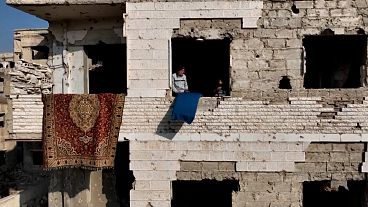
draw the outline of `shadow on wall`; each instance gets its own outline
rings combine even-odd
[[[18,142],[16,146],[12,150],[6,151],[2,151],[0,154],[0,206],[10,206],[14,207],[21,206],[33,206],[44,207],[48,206],[47,201],[47,196],[49,181],[46,173],[41,173],[31,168],[29,168],[24,164],[23,143]]]
[[[156,130],[156,134],[158,135],[166,138],[172,140],[179,131],[183,125],[185,123],[182,121],[171,120],[172,109],[173,109],[175,99],[171,104],[168,111],[166,113],[160,122]]]
[[[102,179],[102,185],[103,187],[102,192],[106,195],[107,201],[106,207],[129,207],[130,203],[130,190],[133,188],[132,185],[135,180],[133,173],[129,168],[129,141],[124,141],[122,142],[118,142],[116,154],[115,159],[115,168],[113,169],[103,170]]]
[[[87,190],[91,192],[91,201],[84,201],[88,203],[93,203],[98,206],[103,203],[106,198],[106,207],[129,207],[130,196],[130,190],[132,189],[132,185],[135,179],[132,172],[129,169],[129,141],[124,141],[122,142],[118,142],[115,159],[115,165],[114,169],[108,169],[102,170],[102,192],[98,189],[93,189],[100,187],[90,182],[91,178],[95,182],[99,182],[99,177],[94,175],[90,176],[93,171],[78,168],[55,170],[52,176],[57,176],[53,179],[51,179],[49,188],[50,192],[61,193],[61,201],[55,200],[55,204],[62,206],[69,206],[69,199],[77,196],[84,191]],[[56,194],[56,200],[59,195]],[[97,177],[97,180],[93,179]],[[51,196],[49,199],[53,199]],[[81,206],[83,206],[82,202]]]

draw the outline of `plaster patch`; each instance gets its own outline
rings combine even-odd
[[[76,42],[74,41],[82,40],[87,34],[87,30],[80,30],[76,31],[68,31],[67,34],[68,43],[73,44]]]

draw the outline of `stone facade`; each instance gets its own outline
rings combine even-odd
[[[52,54],[50,49],[52,45],[51,37],[47,29],[24,29],[22,30],[16,30],[14,33],[14,61],[17,62],[20,60],[23,60],[27,62],[31,62],[36,64],[40,64],[45,66],[47,65],[48,57]]]
[[[349,181],[366,181],[365,174],[368,170],[366,148],[368,140],[366,71],[367,41],[365,34],[367,30],[367,2],[358,0],[310,1],[134,1],[116,2],[112,5],[91,1],[84,7],[73,1],[67,2],[71,9],[63,15],[66,4],[62,1],[40,1],[36,2],[7,0],[9,4],[48,20],[51,42],[48,68],[32,67],[19,70],[30,74],[18,74],[28,83],[21,92],[12,94],[13,112],[11,126],[12,138],[40,140],[42,131],[42,112],[41,91],[31,89],[47,76],[47,92],[58,93],[87,93],[89,89],[89,69],[97,63],[87,48],[94,45],[115,44],[126,48],[126,83],[127,95],[119,140],[124,143],[129,142],[129,154],[122,163],[129,164],[127,171],[132,171],[135,182],[115,183],[116,189],[129,189],[129,207],[166,207],[173,206],[172,200],[177,189],[172,188],[174,181],[235,180],[240,186],[231,193],[232,207],[250,206],[288,206],[292,207],[303,206],[304,188],[309,182],[319,181],[328,183],[324,187],[324,192],[334,192],[341,188],[348,190]],[[191,125],[169,120],[174,99],[171,95],[171,78],[173,58],[172,42],[180,37],[204,41],[229,39],[229,97],[201,97],[195,120]],[[308,53],[306,37],[355,37],[364,39],[361,62],[357,63],[355,87],[307,88],[305,82],[313,54]],[[49,204],[55,206],[70,206],[117,205],[115,189],[102,191],[109,184],[103,183],[103,172],[88,173],[70,170],[53,173],[50,181]],[[55,13],[47,15],[42,10],[54,5]],[[71,180],[83,178],[85,182],[73,187]],[[280,87],[282,80],[290,81],[286,88]],[[108,183],[114,183],[114,176],[107,176]],[[98,11],[107,11],[111,5],[111,13]],[[362,188],[362,193],[368,189]]]

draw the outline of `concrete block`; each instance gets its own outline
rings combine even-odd
[[[205,171],[217,171],[219,170],[219,166],[218,164],[220,163],[216,162],[208,162],[204,161],[206,162],[202,162],[202,170]]]
[[[305,161],[305,153],[303,152],[286,152],[286,160],[288,161],[292,161],[301,162]]]
[[[276,29],[275,36],[278,38],[297,38],[297,36],[295,32],[295,30],[291,29],[278,29],[277,31]]]
[[[294,2],[294,3],[296,7],[296,8],[303,9],[309,8],[313,8],[314,2],[312,1],[296,1],[298,2]]]
[[[178,28],[180,27],[180,23],[179,19],[170,18],[172,19],[166,18],[168,19],[130,19],[126,20],[126,28],[127,32],[132,29],[134,30],[137,29],[147,30],[148,29],[169,29]]]
[[[172,33],[172,28],[150,28],[152,29],[146,28],[148,29],[139,29],[138,35],[138,39],[147,40],[160,40],[164,39],[166,40],[166,44],[164,45],[167,45],[169,41],[167,40],[171,39]],[[167,49],[167,48],[168,47],[164,48]]]
[[[128,59],[128,67],[130,70],[149,69],[164,69],[168,70],[168,60],[134,60]],[[130,53],[129,49],[128,52],[129,53]]]
[[[130,164],[130,169],[133,170],[159,170],[157,171],[166,170],[173,170],[177,171],[180,170],[180,166],[179,161],[164,161],[153,160],[149,161],[131,161]]]
[[[291,60],[290,59],[286,60],[286,68],[292,70],[296,70],[294,69],[300,70],[301,70],[301,69],[303,66],[303,62],[301,58],[301,56],[299,59],[295,59]]]
[[[151,49],[164,50],[168,50],[169,42],[169,40],[167,39],[138,39],[138,36],[137,39],[128,39],[127,42],[127,46],[128,50],[141,49]]]
[[[154,181],[150,181],[150,190],[166,191],[170,191],[172,190],[171,187],[171,181],[158,181],[152,180]]]
[[[137,180],[164,180],[162,181],[169,180],[175,180],[176,178],[176,171],[170,171],[167,170],[163,171],[133,171],[134,176],[136,179]]]
[[[235,152],[223,152],[223,160],[218,160],[221,161],[236,161],[236,159]]]
[[[164,80],[160,80],[144,79],[135,79],[137,80],[131,79],[130,81],[129,88],[133,88],[137,89],[139,88],[143,89],[144,88],[148,88],[150,85],[151,87],[153,86],[156,88],[161,88],[159,89],[167,88],[168,90],[169,86],[168,79]]]
[[[271,152],[253,152],[252,155],[252,159],[255,161],[267,161],[271,160]]]
[[[126,7],[127,14],[130,11],[140,11],[155,10],[155,4],[152,2],[137,3],[133,3],[127,2]]]
[[[248,18],[243,18],[242,21],[242,28],[257,28],[257,22],[259,17],[246,17]]]
[[[361,172],[366,173],[368,172],[368,163],[366,162],[364,162],[361,167]]]
[[[235,171],[235,162],[220,162],[218,163],[219,171],[231,171],[231,172]]]
[[[186,162],[181,162],[181,169],[179,170],[184,171],[201,171],[202,167],[200,162],[194,162],[188,161]]]
[[[248,171],[248,163],[250,162],[236,162],[235,167],[237,172],[238,171]]]
[[[340,136],[341,142],[358,142],[362,141],[362,135],[360,134],[341,134]]]
[[[271,158],[272,162],[282,161],[286,161],[286,153],[284,152],[271,152]]]
[[[332,142],[340,142],[341,138],[340,140],[340,135],[338,134],[320,134],[320,141],[327,142],[327,141]]]
[[[224,152],[220,152],[212,151],[210,152],[209,153],[209,160],[212,161],[220,161],[225,160],[224,156]]]
[[[195,19],[198,18],[224,18],[224,13],[220,10],[191,10],[189,14],[189,18]]]
[[[248,162],[247,166],[247,170],[250,171],[267,171],[267,162]],[[241,169],[239,168],[238,167],[237,165],[237,172],[238,171],[239,171],[238,169]]]
[[[279,170],[282,171],[291,172],[295,171],[295,166],[294,162],[277,162]]]
[[[345,152],[332,152],[330,153],[331,159],[331,161],[334,162],[349,162],[349,154]]]
[[[356,0],[352,3],[358,8],[366,8],[368,6],[367,1],[363,0]]]
[[[150,190],[150,181],[144,180],[146,181],[140,180],[136,180],[134,183],[134,187],[132,187],[136,190]]]
[[[157,200],[170,200],[171,196],[171,192],[170,191],[146,190],[133,190],[131,191],[130,192],[130,199],[133,201],[137,201],[142,200],[140,201]]]
[[[141,69],[139,70],[135,70],[129,71],[128,78],[131,79],[139,79],[143,77],[144,77],[143,74],[145,74],[145,78],[146,77],[149,77],[153,79],[161,79],[163,77],[168,76],[168,71],[164,69],[157,69],[153,70],[149,69],[145,70],[146,69]]]
[[[171,207],[171,201],[160,201],[162,200],[158,201],[132,201],[131,199],[130,204],[130,206],[133,207],[145,207],[149,206],[158,207]]]
[[[296,60],[301,58],[302,54],[302,50],[300,49],[285,49],[281,50],[274,50],[274,58],[277,59],[288,59],[286,60],[292,59]]]
[[[285,48],[286,44],[286,40],[284,39],[268,39],[267,42],[267,46],[271,48]]]
[[[204,161],[209,159],[209,154],[211,154],[207,151],[192,151],[185,156],[185,160],[194,161]]]

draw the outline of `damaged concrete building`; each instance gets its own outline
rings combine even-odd
[[[342,206],[357,207],[368,205],[367,172],[368,112],[367,61],[368,3],[364,0],[316,0],[312,1],[286,0],[253,1],[233,0],[222,1],[212,0],[197,1],[91,0],[6,0],[8,5],[48,21],[48,30],[20,30],[16,32],[14,53],[15,67],[9,74],[8,114],[4,124],[8,135],[0,138],[2,142],[22,144],[31,164],[38,164],[42,129],[43,106],[40,94],[126,93],[114,170],[90,171],[79,169],[50,170],[48,177],[48,206],[110,206],[155,207],[213,206],[230,207],[297,207]],[[173,101],[171,75],[180,64],[185,66],[190,91],[202,93],[194,122],[190,125],[170,119]],[[219,78],[223,81],[226,97],[213,97],[213,91]]]

